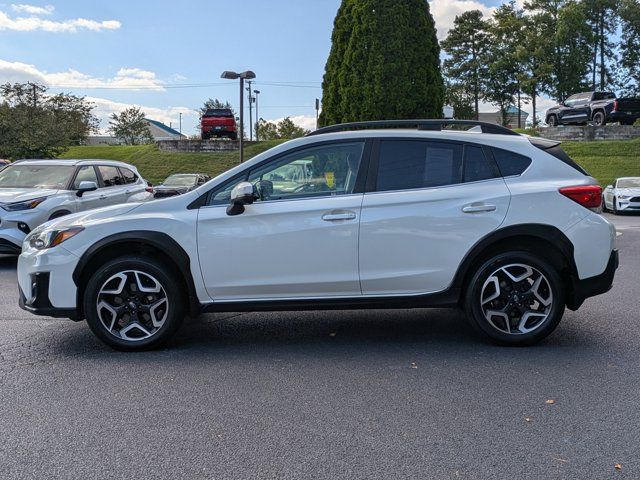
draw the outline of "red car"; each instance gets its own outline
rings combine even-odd
[[[214,137],[227,137],[233,140],[237,140],[237,127],[234,115],[231,109],[208,109],[201,118],[201,138],[204,140]]]

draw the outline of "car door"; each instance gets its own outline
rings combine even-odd
[[[361,295],[358,271],[358,225],[363,194],[366,157],[364,140],[315,144],[277,157],[246,172],[246,176],[234,178],[211,192],[207,206],[199,208],[198,225],[198,252],[203,278],[208,292],[215,301],[226,301],[305,298],[352,297]],[[230,217],[226,212],[230,190],[245,177],[260,189],[261,196],[240,215]]]
[[[562,109],[561,116],[563,122],[570,123],[578,123],[588,121],[589,111],[588,103],[590,99],[590,94],[576,94],[569,97],[564,103],[565,107]]]
[[[488,149],[478,145],[410,139],[381,139],[373,148],[370,171],[361,212],[359,259],[361,286],[364,295],[407,295],[440,292],[448,287],[464,257],[474,244],[501,224],[506,215],[510,199],[510,193]]]
[[[77,211],[82,211],[101,207],[106,205],[105,199],[101,198],[102,195],[99,190],[84,192],[81,197],[75,197],[76,207]],[[79,167],[77,170],[73,181],[72,188],[77,191],[80,187],[80,183],[86,181],[93,182],[97,185],[101,185],[100,184],[94,165],[85,165]]]
[[[100,187],[98,190],[100,199],[104,201],[104,205],[113,205],[127,202],[126,186],[123,179],[117,167],[109,165],[98,165],[97,169],[100,175],[101,180]]]
[[[123,182],[125,187],[124,192],[125,198],[124,202],[133,201],[143,201],[150,195],[147,195],[146,186],[140,179],[136,173],[129,169],[124,167],[118,167]]]

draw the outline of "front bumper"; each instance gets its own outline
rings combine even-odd
[[[607,266],[604,272],[598,275],[580,280],[573,278],[571,291],[569,292],[567,300],[567,307],[572,310],[576,310],[581,306],[585,299],[608,292],[612,287],[614,276],[619,264],[619,257],[618,250],[614,249],[611,253]]]
[[[49,297],[50,277],[49,271],[31,275],[32,282],[28,300],[20,285],[19,288],[19,306],[24,310],[36,315],[60,318],[69,318],[73,320],[79,320],[76,308],[57,308],[52,305]]]
[[[628,199],[623,200],[618,198],[616,199],[617,203],[617,211],[640,211],[640,201],[632,201]],[[632,198],[637,198],[636,196]]]

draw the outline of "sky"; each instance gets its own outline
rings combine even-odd
[[[47,85],[52,92],[62,91],[85,96],[94,103],[103,131],[107,129],[109,115],[133,105],[140,106],[147,116],[178,129],[181,112],[183,134],[193,134],[197,132],[198,109],[208,97],[231,101],[237,111],[239,104],[239,81],[224,80],[219,77],[223,70],[254,71],[257,77],[252,88],[261,91],[258,102],[260,118],[276,121],[287,116],[308,130],[315,127],[315,98],[321,98],[321,81],[330,47],[333,21],[341,0],[185,0],[181,1],[151,0],[53,0],[41,2],[17,3],[0,1],[0,83],[34,81]],[[500,0],[432,0],[430,4],[440,39],[444,38],[456,15],[466,10],[479,9],[489,15]],[[540,99],[539,109],[544,109],[554,103],[547,99]],[[481,111],[496,111],[491,105],[484,105]],[[245,91],[245,115],[248,121],[248,110]]]

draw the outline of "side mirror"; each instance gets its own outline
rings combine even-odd
[[[612,185],[608,185],[607,184],[606,189],[611,189],[614,187]]]
[[[98,189],[98,187],[96,183],[92,181],[81,181],[78,188],[76,194],[78,197],[82,197],[85,192],[87,192],[94,191]]]
[[[245,205],[252,204],[255,198],[253,185],[248,182],[241,182],[233,188],[230,195],[230,205],[228,206],[226,211],[228,215],[233,216],[241,214],[245,211]]]

